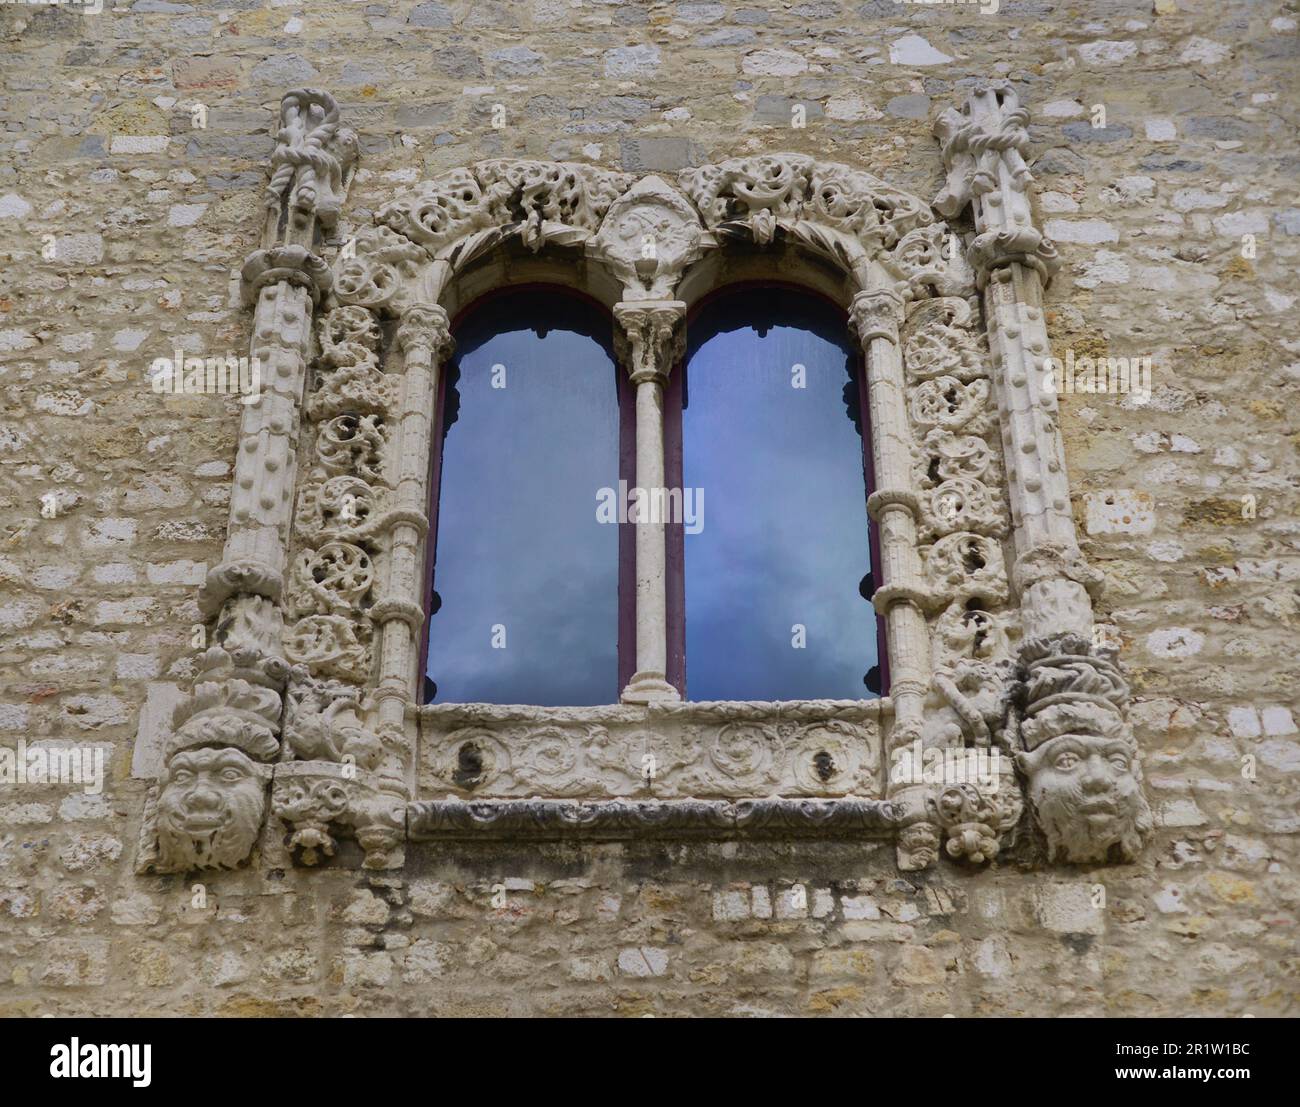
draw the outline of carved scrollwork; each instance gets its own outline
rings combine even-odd
[[[964,606],[969,600],[979,600],[986,607],[998,607],[1009,599],[1009,586],[1000,543],[987,536],[969,532],[955,532],[942,538],[926,551],[927,575],[938,599],[945,604],[958,601]]]
[[[318,615],[301,618],[286,632],[285,651],[291,661],[308,666],[312,671],[337,676],[346,680],[364,682],[369,678],[371,665],[369,621],[341,615]]]
[[[361,548],[350,543],[331,541],[313,550],[303,550],[299,553],[294,572],[295,591],[292,600],[293,612],[298,616],[314,614],[348,614],[364,607],[374,582],[374,569],[370,556]]]
[[[398,312],[403,297],[414,284],[420,265],[428,259],[421,248],[383,225],[363,228],[357,235],[354,256],[338,258],[334,271],[334,297],[339,303],[379,311]]]
[[[964,383],[989,376],[988,358],[972,329],[972,312],[969,304],[964,298],[949,296],[922,301],[908,314],[907,335],[903,350],[905,366],[909,380],[926,380],[943,376],[952,377]]]
[[[548,795],[593,798],[642,794],[669,798],[694,796],[811,795],[873,795],[878,788],[879,733],[874,725],[824,717],[805,722],[768,716],[709,721],[707,715],[690,711],[682,718],[645,716],[634,709],[615,709],[604,722],[564,718],[564,712],[539,709],[536,724],[504,721],[429,732],[424,781],[431,789],[475,796]]]
[[[821,163],[803,154],[775,154],[736,159],[682,171],[680,183],[702,214],[706,227],[722,229],[744,225],[747,234],[760,246],[772,243],[779,223],[797,234],[801,224],[830,231],[860,244],[858,248],[869,253],[892,249],[909,230],[933,222],[933,215],[924,204],[867,173],[836,163]],[[811,244],[825,246],[828,252],[842,252],[828,236]]]
[[[388,427],[381,415],[350,413],[334,416],[319,427],[316,445],[317,457],[327,474],[355,474],[367,482],[374,483],[382,481],[388,433]]]

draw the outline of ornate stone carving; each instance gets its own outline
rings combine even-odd
[[[334,299],[339,303],[392,314],[399,313],[416,282],[421,266],[428,259],[421,248],[383,225],[363,228],[357,235],[354,256],[341,257],[335,262],[333,284]]]
[[[1033,179],[1023,156],[1028,146],[1028,117],[1009,81],[999,81],[979,86],[962,109],[948,109],[936,120],[935,133],[939,137],[948,171],[947,183],[933,203],[937,210],[949,218],[959,215],[967,205],[975,204],[978,233],[968,255],[983,285],[991,271],[1014,263],[1031,266],[1047,280],[1060,264],[1054,244],[1033,225],[1024,191]]]
[[[146,815],[146,843],[151,836],[157,841],[157,859],[144,867],[155,872],[183,872],[207,868],[232,869],[247,859],[260,832],[266,805],[266,783],[272,774],[269,766],[256,763],[236,747],[199,747],[177,752],[168,760],[160,781],[154,810]]]
[[[635,297],[625,292],[626,299],[669,300],[682,272],[702,253],[702,229],[697,213],[684,197],[660,178],[652,175],[641,179],[611,205],[598,233],[589,243],[588,253],[606,262],[627,289],[636,291]]]
[[[540,799],[491,801],[432,800],[413,803],[408,812],[409,835],[416,840],[492,837],[563,837],[586,835],[604,838],[635,837],[741,836],[854,835],[885,837],[895,828],[900,813],[891,803],[850,798],[834,800],[755,799],[734,803],[716,800],[578,802]]]
[[[299,244],[282,244],[255,251],[249,255],[241,270],[241,295],[246,308],[256,303],[263,290],[283,282],[304,289],[309,295],[313,303],[318,303],[332,286],[332,274],[326,262],[306,247]]]
[[[146,823],[141,863],[158,871],[239,865],[259,832],[273,762],[272,811],[303,864],[336,855],[339,837],[355,837],[370,868],[398,866],[410,837],[840,834],[895,838],[905,870],[932,864],[937,854],[981,864],[1008,847],[1023,806],[1010,764],[977,781],[895,782],[882,771],[904,744],[952,755],[1017,753],[1052,856],[1074,861],[1133,855],[1151,822],[1137,780],[1136,757],[1111,663],[1068,643],[1012,661],[1022,627],[1006,606],[1017,589],[1027,638],[1086,628],[1097,581],[1074,540],[1053,398],[1036,394],[1033,369],[1047,347],[1036,283],[1054,268],[1054,250],[1027,217],[1024,114],[1007,86],[984,88],[938,126],[950,175],[939,211],[954,218],[973,202],[976,234],[967,252],[926,204],[856,169],[794,153],[740,158],[683,172],[679,185],[572,163],[499,159],[445,172],[384,204],[328,268],[317,255],[318,229],[331,233],[355,162],[355,141],[325,93],[290,92],[282,107],[262,248],[245,263],[245,294],[255,311],[253,352],[264,359],[270,387],[244,414],[226,555],[204,586],[203,609],[218,625],[193,697],[182,709]],[[882,563],[873,602],[889,627],[892,685],[885,703],[682,704],[664,678],[663,533],[638,528],[637,673],[619,705],[582,710],[453,705],[410,711],[423,604],[430,444],[438,375],[453,346],[441,295],[460,269],[511,238],[530,250],[583,247],[586,265],[604,267],[624,289],[615,340],[637,391],[639,481],[663,484],[662,387],[682,351],[685,304],[671,298],[684,272],[707,250],[735,242],[800,247],[838,265],[858,290],[849,315],[866,354],[876,486],[868,505],[881,530]],[[313,305],[329,307],[318,326],[319,354],[307,379]],[[1098,756],[1111,768],[1110,792],[1092,808]],[[1009,580],[1001,542],[1014,524],[1016,570]],[[978,284],[990,339],[979,336]],[[413,782],[434,799],[411,802]]]
[[[595,233],[611,203],[634,182],[631,176],[580,163],[562,163],[528,160],[492,160],[444,173],[378,209],[377,220],[420,246],[434,257],[448,256],[457,267],[507,235],[516,233],[530,250],[538,251],[547,243],[574,245]]]
[[[267,191],[268,218],[277,218],[285,205],[292,216],[311,213],[327,233],[334,228],[358,155],[358,138],[351,129],[340,124],[338,105],[329,93],[315,89],[298,89],[286,94],[281,103],[281,120],[271,161],[272,175]]]
[[[1138,856],[1154,823],[1142,789],[1137,743],[1121,712],[1129,691],[1116,666],[1079,636],[1067,634],[1028,642],[1021,650],[1018,692],[1023,750],[1016,761],[1027,780],[1027,790],[1036,824],[1045,836],[1050,859],[1093,864],[1110,860],[1132,861]]]
[[[810,243],[844,259],[843,242],[850,239],[869,245],[869,251],[892,248],[910,229],[933,222],[934,217],[924,204],[865,172],[835,163],[823,163],[805,155],[783,153],[736,159],[682,171],[680,183],[700,211],[707,227],[726,233],[743,233],[762,246],[774,241],[778,225],[799,235],[802,224]]]
[[[626,365],[632,383],[655,382],[662,387],[674,365],[680,360],[684,347],[683,323],[687,306],[679,301],[622,303],[615,305],[615,316],[619,326],[614,333],[620,361]]]
[[[597,714],[538,708],[527,720],[516,716],[455,726],[465,716],[458,706],[424,708],[424,751],[420,780],[423,791],[481,797],[546,795],[598,799],[634,796],[666,798],[749,797],[756,795],[873,796],[879,792],[880,734],[874,719],[811,715],[801,720],[785,718],[776,704],[736,714],[686,710],[669,715],[633,707],[603,709]]]

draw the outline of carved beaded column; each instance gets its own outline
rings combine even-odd
[[[873,595],[873,605],[885,622],[889,650],[890,697],[894,707],[894,720],[884,752],[886,769],[892,762],[891,753],[921,738],[924,707],[930,679],[929,640],[925,618],[925,581],[918,553],[917,527],[920,505],[912,480],[912,457],[898,329],[903,313],[904,299],[884,270],[872,269],[868,278],[872,286],[854,296],[849,315],[865,354],[869,409],[872,417],[872,445],[876,488],[868,499],[868,511],[879,526],[881,557],[880,582]],[[900,869],[922,869],[934,861],[939,844],[938,829],[924,817],[926,786],[896,786],[890,782],[886,794],[905,808],[898,849]]]
[[[210,646],[202,655],[192,695],[178,706],[164,749],[164,764],[145,813],[137,869],[161,872],[233,867],[247,859],[261,826],[266,807],[265,786],[278,753],[285,682],[289,669],[282,646],[284,581],[295,483],[299,421],[314,308],[331,283],[328,267],[313,251],[320,231],[332,229],[356,159],[356,134],[339,125],[337,104],[326,92],[308,89],[288,92],[282,100],[261,248],[248,257],[242,270],[243,299],[254,311],[251,357],[259,363],[261,390],[243,405],[232,490],[228,535],[221,562],[209,572],[199,598],[201,612],[216,623]]]
[[[663,395],[669,373],[682,354],[686,305],[680,301],[641,301],[615,304],[616,336],[621,358],[625,363],[636,394],[636,486],[646,495],[665,486]],[[639,703],[680,700],[680,693],[667,681],[666,529],[663,519],[642,519],[635,524],[636,594],[636,671],[621,696],[622,702]]]
[[[1101,573],[1086,564],[1079,548],[1071,511],[1063,445],[1057,422],[1057,389],[1044,364],[1049,354],[1042,290],[1060,264],[1053,243],[1034,225],[1026,189],[1032,179],[1026,161],[1028,113],[1007,81],[976,87],[961,110],[949,109],[935,123],[949,177],[934,206],[950,218],[972,206],[976,234],[968,252],[983,298],[991,351],[998,366],[992,381],[998,403],[1016,552],[1014,576],[1019,593],[1024,637],[1014,698],[1019,720],[1017,764],[1024,778],[1038,828],[1046,839],[1049,858],[1084,863],[1135,859],[1153,824],[1142,789],[1137,744],[1125,718],[1129,690],[1109,656],[1092,642],[1092,599],[1101,586]]]
[[[405,712],[407,703],[419,697],[418,646],[425,616],[423,606],[425,572],[424,539],[428,532],[427,500],[435,401],[441,367],[454,348],[446,310],[434,304],[415,303],[402,312],[396,337],[405,362],[400,423],[396,449],[397,474],[385,591],[370,613],[380,628],[380,654],[378,682],[373,695],[378,707],[378,730],[385,743],[401,740],[405,748],[404,764],[408,785],[413,786],[413,748],[406,736]]]
[[[1042,299],[1043,286],[1060,265],[1054,244],[1034,226],[1025,186],[1032,179],[1022,154],[1028,145],[1027,114],[1008,83],[999,82],[975,89],[963,110],[948,109],[935,124],[950,177],[934,204],[944,214],[953,217],[972,204],[976,233],[968,254],[983,296],[991,350],[1001,370],[994,375],[994,389],[1000,412],[1016,550],[1015,581],[1019,590],[1026,640],[1065,631],[1092,636],[1091,594],[1100,587],[1100,573],[1086,565],[1079,550],[1071,510],[1063,447],[1057,424],[1057,394],[1042,366],[1049,353]]]

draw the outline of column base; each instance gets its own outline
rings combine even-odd
[[[627,704],[648,704],[654,702],[679,702],[681,697],[677,689],[666,680],[662,672],[642,671],[634,674],[629,683],[621,693],[620,702]]]

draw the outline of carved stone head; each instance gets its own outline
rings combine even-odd
[[[259,832],[265,809],[265,780],[268,770],[234,747],[189,749],[173,755],[164,771],[157,802],[157,835],[162,869],[180,872],[201,868],[233,868],[248,857]]]
[[[1048,707],[1023,727],[1027,750],[1017,755],[1017,764],[1028,780],[1027,792],[1038,823],[1046,838],[1051,859],[1080,863],[1106,861],[1114,854],[1121,860],[1132,861],[1138,856],[1154,821],[1142,790],[1136,743],[1119,715],[1111,707],[1093,703],[1062,703]]]

